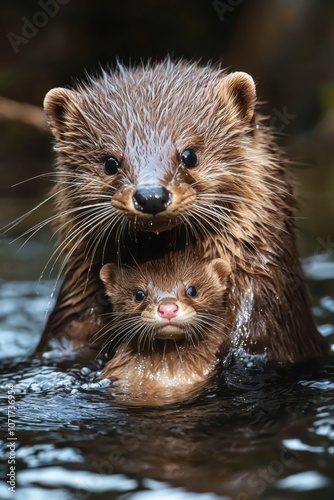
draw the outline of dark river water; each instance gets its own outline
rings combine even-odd
[[[4,412],[1,421],[1,477],[6,479],[0,484],[0,499],[66,500],[71,499],[200,499],[231,498],[239,500],[260,499],[334,499],[334,356],[298,369],[278,372],[250,360],[231,367],[224,375],[220,389],[197,400],[178,405],[155,409],[118,407],[113,400],[106,381],[99,381],[100,365],[76,366],[69,369],[29,357],[40,337],[47,312],[52,306],[53,280],[33,281],[40,272],[44,245],[31,242],[26,245],[24,255],[17,256],[15,244],[1,256],[5,279],[0,282],[0,299],[1,405]],[[314,312],[321,332],[334,345],[334,255],[329,252],[311,256],[303,262],[314,300]],[[15,455],[15,494],[8,490],[11,458]],[[22,281],[12,280],[12,276],[22,276]],[[8,409],[11,419],[8,425]]]

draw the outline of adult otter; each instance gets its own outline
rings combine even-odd
[[[242,72],[227,74],[218,69],[168,59],[161,63],[128,69],[120,65],[115,72],[102,72],[102,76],[72,90],[57,88],[50,91],[45,98],[45,110],[55,140],[57,182],[53,191],[56,201],[57,225],[66,257],[63,264],[65,277],[55,308],[50,317],[38,349],[46,351],[56,338],[69,338],[74,349],[100,346],[92,340],[105,323],[108,307],[100,299],[104,289],[98,275],[103,264],[112,260],[124,263],[134,256],[139,261],[157,258],[167,252],[193,244],[204,259],[227,258],[233,265],[230,289],[230,305],[235,315],[231,332],[233,349],[262,354],[273,362],[294,362],[321,355],[327,348],[315,326],[296,249],[294,223],[295,199],[287,177],[285,161],[273,143],[270,131],[259,114],[255,113],[256,95],[253,78]]]
[[[106,264],[102,269],[100,275],[113,306],[110,324],[99,334],[103,337],[104,347],[114,353],[105,366],[103,376],[115,381],[112,388],[117,395],[117,400],[132,404],[159,405],[176,402],[194,397],[210,387],[219,364],[230,346],[231,317],[227,316],[227,298],[226,291],[231,269],[228,262],[223,259],[216,259],[206,262],[189,252],[171,252],[162,258],[137,265],[123,267],[116,264]]]

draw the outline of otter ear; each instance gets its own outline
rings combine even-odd
[[[221,102],[230,112],[236,111],[239,117],[244,121],[248,123],[253,119],[256,101],[256,94],[255,83],[252,77],[246,73],[242,72],[234,72],[222,78],[221,82],[219,83],[218,90]]]
[[[51,131],[56,139],[61,139],[63,134],[66,130],[67,123],[70,116],[77,113],[80,106],[80,96],[78,92],[62,88],[54,88],[46,94],[43,105]]]
[[[107,289],[114,284],[114,280],[117,268],[117,265],[113,263],[108,263],[101,268],[100,273],[100,278],[103,283]]]
[[[231,273],[231,267],[230,263],[226,260],[221,258],[217,258],[210,262],[210,265],[213,270],[218,274],[220,282],[224,287],[225,290],[227,284],[228,278]]]

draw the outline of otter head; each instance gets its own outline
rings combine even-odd
[[[189,259],[182,261],[183,255],[174,254],[165,257],[163,261],[151,261],[135,267],[119,267],[115,264],[107,264],[101,268],[100,277],[113,305],[114,319],[111,327],[107,334],[112,342],[114,337],[119,343],[136,342],[139,349],[146,346],[150,347],[155,341],[164,340],[173,340],[191,346],[207,336],[219,334],[223,337],[224,295],[231,270],[229,265],[224,259],[216,259],[210,262],[197,262],[189,263]]]
[[[234,168],[236,160],[242,162],[244,140],[251,128],[256,98],[254,82],[249,75],[239,72],[227,75],[220,71],[183,62],[173,63],[168,60],[160,64],[128,70],[120,66],[118,72],[102,74],[100,79],[90,81],[76,90],[57,88],[50,91],[45,98],[44,105],[50,127],[55,139],[55,148],[58,155],[58,205],[64,209],[64,219],[74,222],[94,235],[99,227],[106,234],[114,230],[121,232],[130,227],[139,230],[159,232],[183,224],[197,232],[210,222],[216,225],[220,215],[217,206],[224,206],[226,222],[234,212],[232,206],[236,197],[232,183],[230,192],[223,175],[230,175],[229,167]],[[225,200],[221,200],[221,184],[227,188]]]

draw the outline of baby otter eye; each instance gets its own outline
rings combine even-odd
[[[146,293],[145,295],[144,291],[139,289],[140,290],[136,290],[135,294],[135,298],[136,302],[142,302],[146,297]]]
[[[197,297],[197,291],[196,287],[192,286],[189,286],[186,290],[186,294],[190,297]]]
[[[113,156],[109,156],[105,162],[104,168],[104,172],[108,175],[115,175],[120,167],[120,163],[118,159]]]
[[[198,162],[198,158],[196,153],[193,149],[189,148],[186,148],[181,154],[181,160],[184,165],[188,168],[192,168],[196,167]]]

